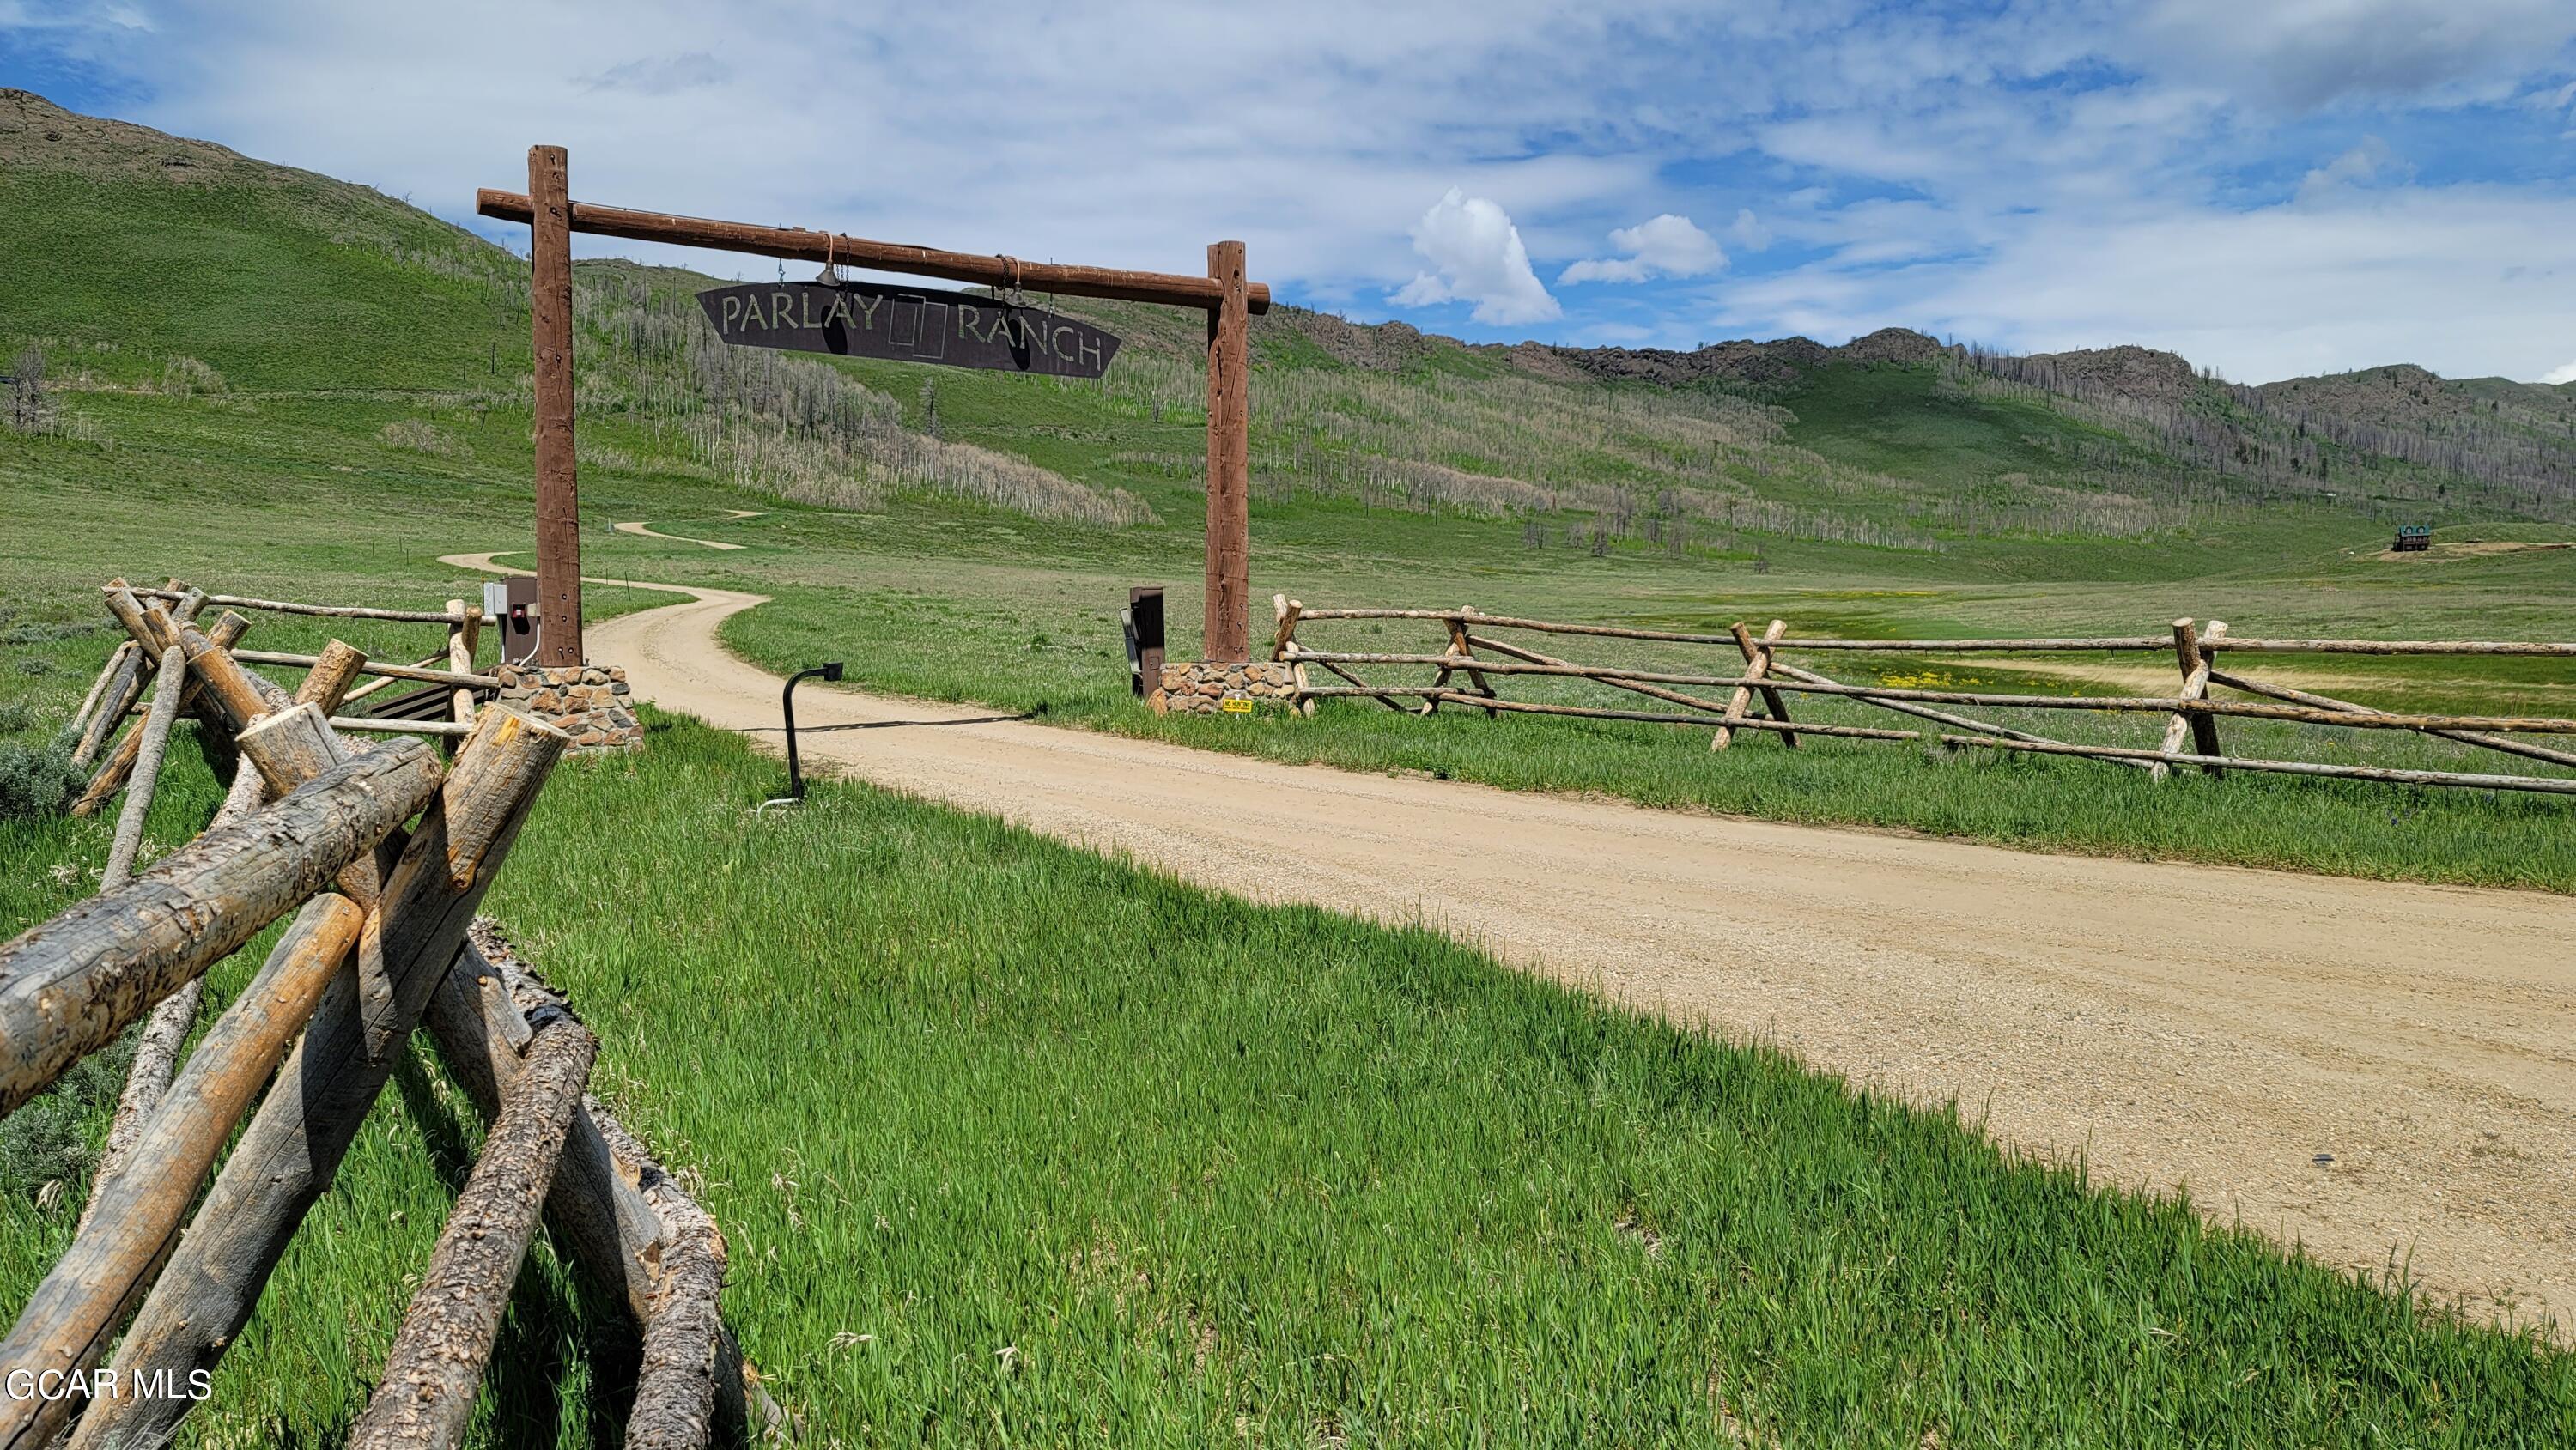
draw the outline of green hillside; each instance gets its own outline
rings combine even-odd
[[[2191,560],[2213,537],[2357,535],[2388,517],[2386,489],[2283,490],[2163,452],[2157,431],[2061,397],[1973,384],[1929,349],[1763,345],[1800,364],[1666,383],[1599,381],[1600,358],[1563,349],[1491,349],[1284,307],[1255,323],[1257,507],[1294,542],[1306,523],[1407,512],[1484,522],[1486,538],[1716,561],[1814,545],[2012,560],[2012,572],[2087,576],[2091,539],[2160,540]],[[70,397],[111,389],[270,396],[367,393],[505,413],[524,409],[527,348],[523,265],[494,246],[378,193],[124,125],[69,115],[15,91],[0,106],[0,202],[19,225],[0,266],[0,344],[13,358],[32,345]],[[1065,302],[1130,339],[1111,378],[1091,385],[783,356],[727,357],[700,325],[689,296],[709,279],[670,270],[591,262],[580,266],[584,424],[597,465],[724,476],[792,501],[864,507],[891,493],[959,494],[1043,518],[1190,529],[1197,507],[1202,388],[1197,319],[1167,309]],[[2481,516],[2552,517],[2559,501],[2542,496]],[[432,449],[451,426],[427,419],[410,434]],[[2440,500],[2403,499],[2405,517],[2445,513]],[[2521,406],[2510,417],[2525,439],[2539,413]]]
[[[158,386],[171,362],[189,358],[208,365],[228,386],[260,390],[469,389],[501,387],[526,368],[529,344],[522,300],[516,321],[499,301],[517,270],[506,255],[402,203],[361,187],[254,162],[214,147],[54,111],[14,91],[0,98],[0,212],[12,220],[0,264],[9,350],[40,343],[55,373],[120,386]]]

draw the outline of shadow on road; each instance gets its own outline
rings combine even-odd
[[[835,732],[892,728],[956,726],[1027,721],[1038,717],[1038,711],[1025,711],[1013,714],[1003,714],[948,720],[890,720],[846,723],[827,725],[798,725],[797,732],[800,736]],[[742,727],[735,733],[783,733],[783,727]]]

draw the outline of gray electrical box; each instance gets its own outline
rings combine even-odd
[[[500,663],[524,663],[535,658],[540,638],[537,580],[522,576],[487,583],[484,587],[483,611],[486,621],[486,637],[497,640]]]

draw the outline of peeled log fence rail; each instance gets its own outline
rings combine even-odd
[[[1272,658],[1295,666],[1297,707],[1312,715],[1319,700],[1367,697],[1401,713],[1430,714],[1442,703],[1468,704],[1489,716],[1514,713],[1708,727],[1721,751],[1737,731],[1754,730],[1793,745],[1803,736],[1938,744],[1943,747],[2060,755],[2149,770],[2160,781],[2176,765],[2216,775],[2227,769],[2420,785],[2576,795],[2576,778],[2235,757],[2220,750],[2220,723],[2232,719],[2407,732],[2557,765],[2576,766],[2576,751],[2526,741],[2525,736],[2576,735],[2576,718],[2411,712],[2365,706],[2216,668],[2221,653],[2576,658],[2576,643],[2516,641],[2391,641],[2244,637],[2217,621],[2176,620],[2166,635],[1912,640],[1800,638],[1775,619],[1759,634],[1741,622],[1722,635],[1543,620],[1456,609],[1312,608],[1283,595],[1273,597],[1278,622]],[[1779,658],[1789,650],[1961,654],[2162,652],[2180,669],[2180,689],[2173,695],[2066,695],[1846,683]],[[1723,673],[1570,662],[1495,637],[1507,630],[1728,649],[1736,667]],[[2169,722],[2155,748],[2067,741],[1930,707],[1938,704],[2010,710],[2154,714]],[[1440,627],[1449,636],[1437,652],[1312,649],[1297,633],[1315,621],[1416,621]],[[1500,698],[1492,683],[1516,678],[1589,682],[1683,707],[1677,711]],[[1794,719],[1789,701],[1795,695],[1846,700],[1951,727],[1948,731],[1882,728]],[[1362,678],[1359,668],[1418,667],[1434,672],[1427,685]],[[1724,702],[1670,687],[1731,691]],[[1309,665],[1345,683],[1312,685]],[[2261,699],[2213,699],[2213,686]],[[1463,672],[1478,686],[1470,692],[1451,684]]]
[[[363,656],[352,672],[378,677],[490,690],[501,687],[497,677],[466,670],[398,665],[364,660]],[[275,651],[235,650],[235,657],[243,662],[296,665],[312,668],[324,662],[320,655]]]
[[[597,1051],[598,1041],[577,1021],[561,1016],[537,1031],[528,1048],[526,1066],[496,1122],[433,1252],[431,1263],[387,1358],[384,1376],[348,1441],[353,1450],[391,1450],[452,1445],[461,1439],[513,1285]]]
[[[355,758],[239,824],[199,837],[117,892],[94,898],[0,946],[0,1112],[12,1111],[81,1057],[104,1046],[153,1004],[246,942],[262,928],[306,898],[430,799],[442,779],[438,763],[426,749],[381,750]]]
[[[1774,643],[1778,650],[1965,653],[2055,653],[2151,651],[2170,647],[2168,634],[2119,637],[2071,637],[1912,639],[1781,638]],[[1298,605],[1301,620],[1392,620],[1465,621],[1482,626],[1646,641],[1724,645],[1734,643],[1732,634],[1692,633],[1492,615],[1475,611],[1365,608],[1315,608]],[[2396,641],[2262,638],[2230,638],[2217,648],[2237,652],[2391,655],[2490,655],[2576,658],[2576,642]]]
[[[399,610],[357,606],[337,606],[261,599],[234,595],[210,594],[204,596],[208,604],[221,607],[319,617],[436,624],[444,626],[452,623],[452,616],[444,609]],[[135,590],[140,597],[170,599],[181,598],[181,591],[173,589]],[[472,611],[479,618],[478,608]]]
[[[568,739],[551,726],[467,695],[480,679],[451,669],[457,719],[426,722],[461,737],[450,761],[422,742],[362,743],[325,712],[344,704],[366,657],[338,641],[317,655],[243,657],[238,615],[200,632],[189,618],[210,596],[182,590],[132,590],[118,582],[107,603],[133,637],[109,659],[83,710],[103,748],[128,710],[118,693],[156,701],[134,728],[154,731],[101,800],[124,790],[132,819],[148,806],[169,727],[187,716],[237,772],[223,807],[205,833],[137,874],[0,946],[0,1112],[13,1110],[149,1014],[152,1023],[72,1242],[17,1315],[0,1360],[75,1393],[0,1397],[0,1450],[172,1444],[385,1086],[412,1029],[423,1021],[492,1127],[353,1444],[453,1445],[461,1433],[539,1212],[630,1320],[645,1362],[626,1443],[670,1447],[776,1436],[790,1427],[720,1318],[723,1243],[711,1220],[583,1088],[598,1041],[515,957],[508,983],[477,941],[509,954],[475,913]],[[180,1063],[202,974],[266,927],[302,910],[249,984]],[[451,627],[450,662],[468,662],[473,616],[454,601],[447,611],[356,611]],[[249,662],[308,666],[294,696],[255,673]]]
[[[86,768],[99,759],[124,718],[139,711],[162,648],[151,621],[166,603],[180,625],[208,604],[227,610],[205,638],[226,648],[235,663],[304,666],[308,672],[304,693],[328,709],[335,727],[345,732],[426,736],[451,741],[469,734],[471,712],[502,689],[498,676],[477,671],[472,664],[485,617],[482,610],[459,599],[436,611],[301,603],[181,589],[135,589],[118,580],[106,586],[109,607],[134,635],[134,649],[121,649],[109,658],[77,717],[74,763]],[[439,625],[448,642],[442,651],[410,665],[378,661],[335,639],[319,654],[244,648],[236,642],[250,624],[235,608],[306,617]],[[398,712],[410,697],[389,697],[360,711],[342,711],[403,682],[452,686],[451,704],[436,719],[402,718]],[[75,808],[83,815],[95,810],[121,787],[140,740],[134,731],[106,758]],[[192,680],[181,708],[202,715],[215,709]],[[374,677],[365,685],[355,684],[361,674]]]

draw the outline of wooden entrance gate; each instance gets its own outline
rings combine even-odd
[[[530,148],[528,192],[479,190],[476,209],[482,216],[531,225],[540,665],[582,664],[572,348],[573,296],[569,236],[578,232],[939,278],[964,283],[1193,308],[1208,316],[1205,658],[1226,661],[1248,660],[1248,316],[1270,310],[1270,288],[1247,281],[1244,243],[1230,240],[1208,245],[1206,277],[1022,261],[1012,256],[958,253],[818,231],[692,218],[571,201],[565,148],[541,145]]]

